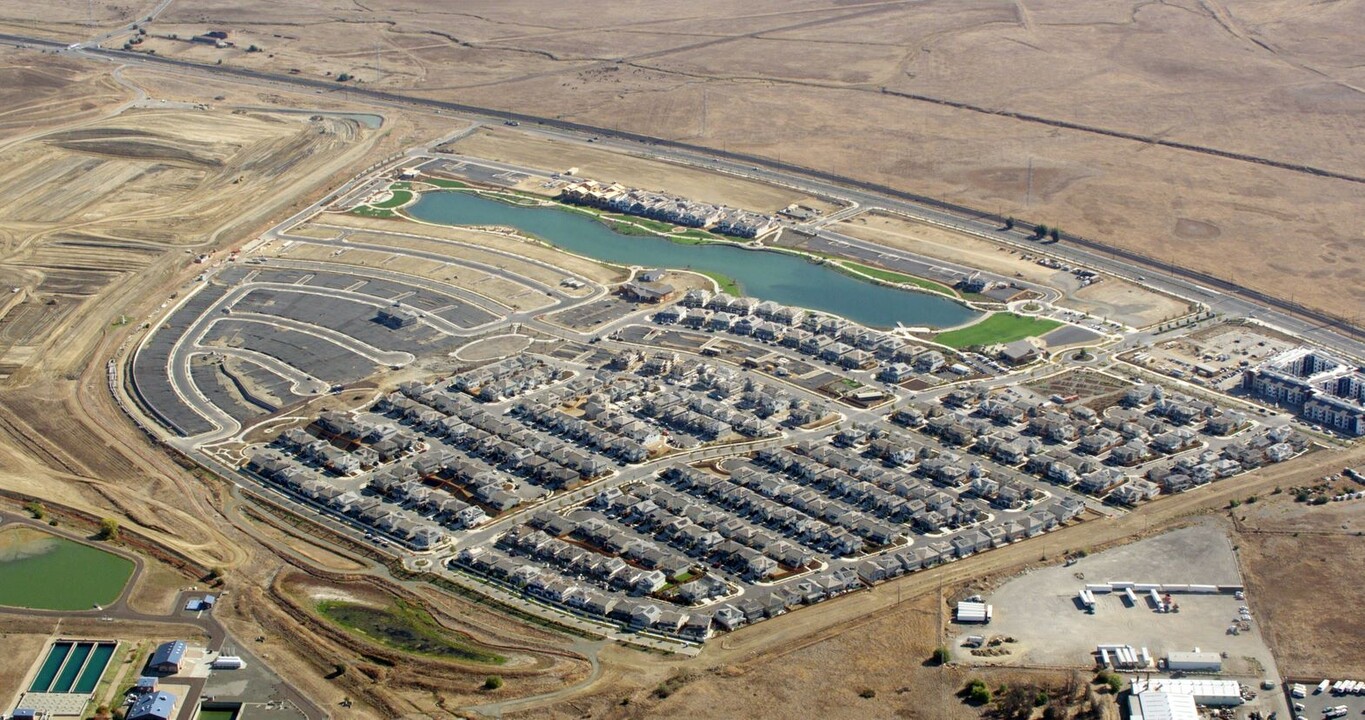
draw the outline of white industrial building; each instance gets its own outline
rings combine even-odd
[[[1142,692],[1136,692],[1129,697],[1130,720],[1201,720],[1193,695],[1153,690],[1147,690]]]
[[[1222,672],[1222,659],[1220,653],[1208,652],[1202,652],[1197,648],[1191,652],[1169,652],[1166,659],[1166,666],[1169,671],[1203,672]]]
[[[1136,695],[1149,691],[1153,691],[1177,695],[1190,695],[1197,705],[1219,707],[1240,705],[1244,702],[1239,683],[1232,680],[1198,679],[1183,678],[1177,679],[1156,678],[1148,680],[1133,679],[1131,692]]]

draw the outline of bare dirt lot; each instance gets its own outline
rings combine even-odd
[[[1365,502],[1355,500],[1316,507],[1294,501],[1294,492],[1287,491],[1278,495],[1261,495],[1257,503],[1241,505],[1232,512],[1239,519],[1236,537],[1246,575],[1252,608],[1256,611],[1284,673],[1293,676],[1352,677],[1365,676],[1365,661],[1359,651],[1359,639],[1365,636],[1365,617],[1351,609],[1358,607],[1359,579],[1365,575]]]

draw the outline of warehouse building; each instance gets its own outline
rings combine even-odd
[[[1200,720],[1196,702],[1192,695],[1154,690],[1148,690],[1141,692],[1136,692],[1131,695],[1129,700],[1130,720]]]
[[[1240,705],[1244,702],[1239,683],[1231,680],[1195,679],[1183,678],[1179,679],[1156,678],[1148,680],[1133,680],[1131,689],[1134,695],[1152,691],[1173,695],[1189,695],[1198,706],[1225,707]]]
[[[1171,652],[1167,654],[1166,665],[1168,670],[1173,671],[1200,672],[1222,672],[1221,654],[1212,652],[1202,652],[1197,648],[1191,652]]]

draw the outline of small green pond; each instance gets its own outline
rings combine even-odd
[[[389,608],[380,608],[356,603],[328,600],[316,605],[320,614],[338,625],[385,645],[401,651],[453,660],[494,664],[504,663],[506,658],[481,648],[468,639],[440,626],[425,610],[399,601]]]
[[[0,530],[0,605],[52,610],[89,610],[96,604],[107,605],[118,598],[133,572],[134,564],[130,559],[29,527],[10,527]]]

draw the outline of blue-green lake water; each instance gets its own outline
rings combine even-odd
[[[615,232],[589,216],[550,207],[519,207],[464,192],[424,192],[419,202],[404,211],[419,220],[449,225],[498,225],[518,228],[569,252],[607,262],[653,268],[690,269],[721,273],[737,281],[746,296],[836,314],[867,326],[888,328],[900,323],[910,326],[949,327],[963,324],[979,317],[979,313],[960,303],[939,295],[902,290],[856,279],[834,269],[797,256],[773,251],[756,251],[723,244],[687,245],[654,236],[628,236]]]

